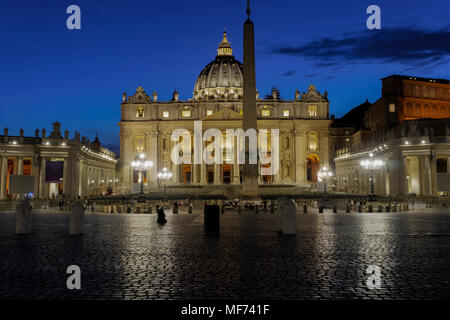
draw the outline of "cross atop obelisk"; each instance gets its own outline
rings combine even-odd
[[[254,26],[250,18],[250,5],[249,0],[247,0],[247,11],[248,18],[244,24],[244,48],[243,71],[243,127],[244,131],[251,129],[257,130],[256,96],[255,63],[254,34]],[[252,191],[257,191],[258,185],[258,164],[248,164],[249,156],[249,141],[246,141],[245,145],[246,157],[246,162],[243,167],[243,185],[244,191],[247,190],[253,193]]]

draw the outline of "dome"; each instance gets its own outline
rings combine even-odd
[[[216,59],[206,65],[200,73],[195,84],[193,98],[200,101],[211,100],[236,100],[243,97],[243,64],[235,59],[232,53],[231,46],[226,37],[226,31],[223,34],[223,39],[218,48]]]

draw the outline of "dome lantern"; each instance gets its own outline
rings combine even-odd
[[[225,30],[223,33],[223,37],[222,41],[219,45],[219,47],[217,50],[217,56],[233,56],[232,51],[231,45],[228,41],[226,35],[227,37],[227,34]]]

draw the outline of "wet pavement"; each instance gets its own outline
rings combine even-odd
[[[298,235],[284,236],[275,233],[275,216],[269,213],[242,213],[228,211],[221,216],[221,232],[219,237],[206,237],[203,231],[203,218],[201,212],[167,215],[168,224],[162,227],[156,224],[156,214],[86,214],[85,234],[81,236],[68,236],[68,213],[35,213],[32,217],[32,235],[15,236],[15,213],[0,213],[0,299],[287,299],[291,300],[314,299],[430,299],[450,298],[450,211],[444,208],[396,213],[297,213]],[[69,265],[78,265],[81,269],[81,290],[68,290],[66,284],[69,275],[65,272]],[[381,267],[381,288],[369,289],[366,283],[369,276],[366,271],[370,264]]]

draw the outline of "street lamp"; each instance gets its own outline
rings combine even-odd
[[[327,192],[327,181],[328,177],[332,177],[333,175],[333,173],[329,170],[330,169],[326,166],[323,167],[322,166],[318,173],[319,182],[323,180],[324,182],[324,191]]]
[[[140,193],[142,194],[144,193],[143,172],[144,171],[153,166],[153,162],[145,160],[145,154],[141,152],[131,163],[131,165],[134,169],[139,170],[139,177],[141,186],[140,187]]]
[[[166,184],[165,182],[166,180],[171,178],[172,177],[172,173],[167,171],[169,170],[165,167],[164,166],[161,173],[160,171],[157,175],[158,178],[163,180],[163,184],[164,196],[166,192],[166,187],[165,189]]]
[[[373,159],[373,153],[369,153],[369,159],[362,160],[360,164],[363,168],[371,170],[370,171],[371,193],[372,197],[374,194],[374,178],[373,174],[375,169],[378,169],[385,163],[381,160],[377,159]]]

